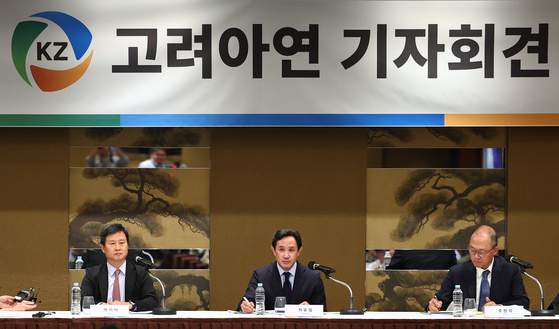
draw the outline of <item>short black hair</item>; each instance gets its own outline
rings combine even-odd
[[[149,151],[150,154],[161,150],[166,152],[167,151],[163,148],[150,148]]]
[[[104,227],[101,232],[100,235],[100,244],[104,245],[106,240],[106,236],[120,232],[124,232],[124,233],[126,237],[127,243],[129,243],[129,234],[126,228],[120,224],[116,223],[115,224],[111,224]]]
[[[272,241],[272,245],[275,250],[277,242],[278,241],[289,236],[294,237],[296,241],[298,251],[302,246],[302,240],[298,231],[290,229],[281,229],[276,232],[274,236]]]

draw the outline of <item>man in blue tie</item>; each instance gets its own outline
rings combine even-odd
[[[503,258],[497,255],[499,248],[497,244],[497,235],[493,228],[483,225],[475,230],[470,239],[469,250],[471,261],[459,264],[450,269],[439,291],[429,303],[428,310],[435,313],[441,309],[445,310],[452,301],[452,295],[455,285],[460,285],[465,298],[476,298],[477,307],[479,311],[483,311],[485,306],[504,305],[520,305],[527,309],[529,308],[529,301],[518,266],[508,262]]]
[[[284,229],[276,232],[272,241],[271,249],[277,261],[254,271],[243,299],[238,306],[238,310],[246,313],[250,313],[254,312],[255,291],[258,283],[263,283],[265,291],[265,308],[268,310],[274,310],[275,296],[286,296],[287,304],[315,305],[320,304],[324,305],[324,310],[326,313],[326,300],[323,282],[319,272],[310,269],[306,266],[298,262],[297,259],[302,250],[302,240],[298,231],[289,229]]]

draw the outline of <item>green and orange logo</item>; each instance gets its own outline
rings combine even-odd
[[[86,71],[91,61],[93,53],[91,48],[92,35],[88,28],[80,21],[73,17],[64,13],[55,11],[46,11],[30,16],[31,20],[22,21],[16,26],[12,39],[12,58],[16,69],[24,81],[31,86],[33,81],[42,91],[49,92],[59,91],[66,88],[78,81]],[[73,57],[68,55],[73,49]]]

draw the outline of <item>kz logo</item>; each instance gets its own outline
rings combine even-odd
[[[64,13],[53,11],[48,11],[35,14],[29,17],[37,20],[28,20],[20,22],[15,29],[12,39],[12,58],[16,69],[23,80],[32,86],[28,72],[30,72],[35,83],[42,91],[49,92],[61,90],[73,84],[81,78],[91,62],[93,51],[89,50],[92,39],[92,34],[84,24],[75,18]],[[70,55],[72,50],[74,56]]]

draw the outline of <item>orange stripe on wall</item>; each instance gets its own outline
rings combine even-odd
[[[554,113],[552,114],[445,114],[445,126],[559,126],[559,114]]]

